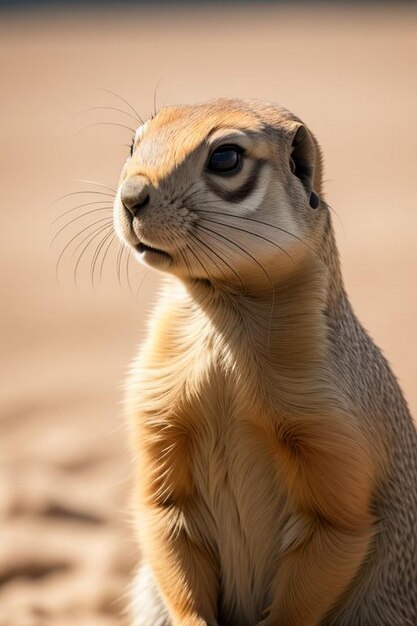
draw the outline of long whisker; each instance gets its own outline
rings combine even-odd
[[[317,251],[306,242],[302,239],[293,233],[276,225],[249,217],[222,212],[213,211],[202,209],[194,212],[203,213],[231,217],[260,224],[266,226],[273,228],[290,236],[296,239],[311,250],[313,252],[317,255]],[[256,234],[257,233],[251,233]]]
[[[272,292],[272,298],[270,311],[268,331],[268,348],[270,345],[270,335],[272,323],[272,317],[275,304],[275,286],[270,276],[266,270],[258,260],[251,254],[234,241],[229,239],[224,235],[208,228],[200,224],[194,226],[204,229],[219,236],[238,248],[253,260],[260,268],[267,278],[271,286]]]
[[[99,191],[87,190],[85,191],[77,191],[68,193],[61,196],[56,199],[52,204],[53,204],[63,199],[76,195],[85,194],[89,194],[102,195],[109,196],[114,199],[114,194],[112,194],[105,192]]]
[[[157,114],[157,92],[161,79],[159,79],[156,85],[154,90],[153,105],[153,116],[156,116]]]
[[[192,270],[187,259],[185,254],[184,253],[181,249],[177,249],[180,254],[189,272],[190,276],[191,278],[192,276]],[[190,250],[192,251],[193,254],[192,246],[190,246]]]
[[[119,94],[118,93],[108,89],[104,88],[100,88],[97,90],[109,93],[120,99],[120,100],[124,102],[135,115],[136,116],[138,121],[142,124],[144,123],[142,119],[132,105],[124,98]]]
[[[104,125],[108,126],[108,125],[121,127],[125,129],[128,129],[131,133],[135,133],[134,129],[126,125],[118,123],[112,122],[95,122],[85,126],[77,132],[79,134],[92,127],[100,126]]]
[[[192,270],[190,265],[182,249],[174,242],[172,242],[174,247],[175,251],[180,254],[188,270],[190,276],[192,279]],[[193,254],[195,253],[191,250],[191,246],[190,245],[190,249]]]
[[[231,251],[230,246],[226,245],[222,242],[221,241],[220,243],[218,239],[215,239],[218,244],[223,244],[221,245],[222,246],[218,245],[216,247],[220,254],[226,254],[227,258],[231,259],[231,256],[226,251]],[[214,239],[213,235],[212,234],[207,235]],[[194,226],[198,229],[199,228],[197,224]],[[206,228],[207,233],[210,229]],[[223,262],[223,257],[222,260]]]
[[[246,250],[237,243],[217,231],[215,231],[199,223],[200,224],[195,224],[195,228],[199,230],[203,230],[217,236],[238,248],[242,253],[248,256],[264,271],[264,269],[257,259]]]
[[[95,288],[95,284],[94,280],[95,276],[95,270],[98,259],[99,259],[100,253],[103,247],[109,239],[110,237],[114,237],[114,233],[112,229],[111,229],[109,233],[107,233],[97,247],[92,259],[91,268],[91,279],[93,291]]]
[[[227,227],[259,238],[265,241],[278,248],[282,252],[293,262],[293,260],[288,252],[276,243],[263,236],[258,234],[236,226],[234,225],[224,223],[216,220],[211,220],[204,217],[204,221],[207,222]]]
[[[74,236],[70,240],[65,246],[59,256],[57,261],[55,273],[56,275],[56,279],[59,280],[59,269],[61,261],[66,251],[74,241],[86,231],[98,223],[105,220],[99,220],[99,221],[89,225],[83,229]],[[102,224],[85,238],[82,240],[81,244],[87,239],[95,232],[99,232],[112,225],[112,220],[108,220],[108,224],[106,225]],[[74,251],[78,249],[79,245]]]
[[[105,260],[108,252],[116,237],[116,233],[113,233],[113,236],[110,241],[106,248],[101,262],[100,269],[100,282],[102,279],[103,269]]]
[[[207,199],[202,196],[201,190],[197,190],[187,198],[194,199],[197,205],[191,208],[196,213],[211,213],[215,215],[227,216],[254,222],[276,229],[296,239],[302,243],[317,255],[319,253],[314,248],[301,238],[293,233],[285,229],[274,224],[253,218],[240,215],[231,214],[223,211],[219,212],[215,211],[211,211],[204,209],[200,209],[201,205],[206,205],[210,206],[214,204],[223,204],[225,201],[218,199]],[[250,209],[243,204],[240,204],[240,208],[245,209]],[[200,197],[197,196],[200,192]]]
[[[197,239],[202,245],[209,248],[209,250],[229,268],[239,281],[242,287],[244,293],[246,293],[246,288],[244,283],[241,277],[236,270],[234,270],[232,266],[228,263],[221,257],[211,248],[204,242],[199,239],[194,233],[192,233],[193,237]],[[223,274],[227,278],[226,274],[221,269],[214,260],[209,258],[212,262],[213,261],[218,268]],[[209,237],[214,238],[212,233]],[[207,231],[210,229],[206,229]]]
[[[145,279],[150,271],[149,268],[146,268],[139,283],[138,287],[136,291],[136,295],[135,297],[137,301],[140,291]]]
[[[193,278],[193,272],[185,253],[176,243],[175,241],[171,241],[175,251],[181,256],[188,270],[190,278]],[[211,282],[211,278],[206,268],[199,257],[196,253],[191,241],[188,241],[187,249],[195,258],[199,264],[206,275],[209,282]],[[192,236],[194,235],[191,233],[189,234]]]
[[[112,191],[115,195],[117,192],[117,191],[111,187],[102,183],[100,183],[95,181],[84,179],[71,179],[75,182],[79,182],[88,184],[92,184],[109,190]]]
[[[119,112],[124,114],[128,116],[137,122],[141,121],[137,119],[138,118],[127,111],[124,110],[116,107],[108,106],[93,106],[95,107],[90,107],[82,110],[76,113],[72,118],[76,118],[85,113],[97,110],[110,110]]]
[[[202,268],[207,277],[208,281],[210,278],[206,268],[205,267],[199,257],[196,253],[193,246],[191,244],[188,249],[197,261]],[[185,255],[182,250],[178,249],[182,257],[183,258],[188,269],[190,274],[190,277],[193,278],[192,268],[191,268],[186,259]]]
[[[132,295],[134,295],[131,284],[130,280],[129,269],[131,257],[130,249],[127,253],[126,268],[126,279],[129,290]]]
[[[206,244],[200,239],[197,237],[195,233],[191,233],[191,236],[197,248],[203,252],[207,259],[215,265],[225,278],[228,278],[224,271],[217,263],[207,252],[206,249],[207,249],[218,258],[223,261],[216,253],[211,247]],[[204,267],[206,275],[209,279],[208,269]]]
[[[244,296],[247,292],[247,289],[243,279],[237,270],[232,263],[233,257],[230,251],[230,246],[223,244],[223,246],[219,245],[219,244],[223,243],[216,238],[214,233],[207,232],[207,236],[211,237],[218,245],[216,247],[220,254],[225,255],[229,259],[230,263],[228,263],[222,256],[222,260],[238,279],[242,287],[242,293]]]
[[[116,261],[116,270],[118,281],[120,287],[122,286],[121,277],[121,263],[125,248],[123,244],[120,244],[120,245]]]
[[[108,218],[104,218],[97,221],[92,224],[90,224],[84,228],[73,237],[70,240],[65,246],[59,256],[56,267],[56,277],[58,280],[58,275],[59,267],[61,260],[64,254],[71,244],[81,235],[86,231],[97,224],[101,222],[107,221],[109,227],[113,222],[113,220]],[[104,226],[102,223],[102,227]]]
[[[62,231],[63,231],[67,228],[73,223],[87,216],[87,215],[91,214],[105,210],[108,210],[105,208],[99,208],[101,209],[96,209],[90,210],[86,212],[81,215],[79,215],[72,219],[67,223],[59,229],[52,239],[50,245],[51,247],[55,241]]]
[[[130,276],[130,263],[132,256],[131,252],[131,248],[126,246],[127,253],[125,267],[125,272],[126,280],[129,290],[133,297],[137,300],[139,295],[140,290],[149,271],[149,268],[144,268],[140,263],[140,267],[143,272],[138,285],[135,292],[133,289]],[[120,287],[122,278],[121,274],[122,264],[122,260],[123,254],[125,250],[125,246],[121,243],[117,253],[116,266],[118,276],[118,280]],[[114,236],[110,244],[110,246],[114,239]],[[102,265],[104,261],[104,257],[102,263]],[[105,256],[107,253],[106,249]]]
[[[194,185],[190,185],[190,186],[187,191],[189,192],[188,195],[184,195],[182,198],[183,203],[187,203],[195,198],[198,200],[199,195],[201,196],[202,191],[198,188],[194,190],[192,189]]]
[[[105,232],[106,228],[104,228],[98,232],[90,238],[89,239],[87,243],[82,250],[76,263],[74,270],[73,276],[74,284],[77,285],[77,276],[78,270],[81,260],[83,257],[86,251],[93,241],[99,236]],[[107,227],[110,228],[110,225]]]
[[[332,207],[327,203],[326,202],[326,206],[334,213],[337,218],[342,229],[343,235],[347,234],[346,233],[342,220],[338,212]]]
[[[65,211],[58,216],[52,221],[50,226],[51,226],[61,219],[66,215],[79,209],[83,207],[88,206],[99,204],[105,204],[109,201],[108,200],[105,200],[101,201],[96,201],[85,203],[78,205],[77,206]],[[108,206],[100,209],[101,210],[107,210],[112,211],[113,207],[112,206]]]
[[[82,246],[85,241],[90,238],[93,234],[103,232],[112,226],[109,220],[109,223],[104,225],[102,223],[100,226],[89,233],[80,241],[74,249],[72,253],[72,256],[74,256],[78,249]],[[77,235],[71,240],[73,241],[77,236]]]

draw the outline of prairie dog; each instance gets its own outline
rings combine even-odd
[[[134,444],[137,454],[136,520],[143,561],[134,592],[135,626],[417,626],[417,434],[400,389],[385,359],[356,319],[344,289],[329,209],[323,198],[321,155],[316,138],[296,116],[280,106],[253,101],[219,100],[203,105],[166,107],[137,130],[130,155],[123,168],[115,201],[115,229],[141,262],[166,274],[166,283],[129,381],[126,405],[134,430]]]

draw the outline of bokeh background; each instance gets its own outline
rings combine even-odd
[[[92,277],[93,256],[102,237],[98,229],[110,215],[111,189],[74,179],[91,180],[114,189],[133,132],[123,126],[136,127],[131,106],[144,118],[165,104],[190,103],[220,96],[252,97],[280,102],[301,116],[319,137],[325,156],[326,198],[337,213],[335,223],[347,288],[357,312],[392,364],[413,411],[417,415],[416,363],[417,315],[416,269],[417,253],[417,120],[417,12],[412,3],[245,3],[87,4],[2,2],[0,9],[0,129],[1,263],[0,528],[0,626],[115,626],[129,623],[125,614],[131,573],[138,558],[129,508],[132,459],[121,407],[125,371],[142,337],[158,289],[158,276],[118,256],[116,241],[102,246]],[[87,236],[97,235],[86,250]]]

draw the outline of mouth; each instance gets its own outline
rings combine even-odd
[[[145,256],[149,254],[155,254],[165,258],[171,259],[170,255],[166,252],[148,245],[142,242],[141,242],[135,246],[135,250],[142,256]]]

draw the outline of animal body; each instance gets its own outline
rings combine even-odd
[[[297,117],[279,106],[254,101],[220,100],[203,105],[166,107],[136,131],[131,154],[123,168],[115,202],[115,229],[139,260],[167,276],[145,343],[131,370],[126,401],[137,458],[135,516],[143,562],[134,589],[135,626],[417,626],[417,436],[403,396],[387,362],[357,320],[344,289],[329,209],[323,198],[320,147],[312,134]]]

